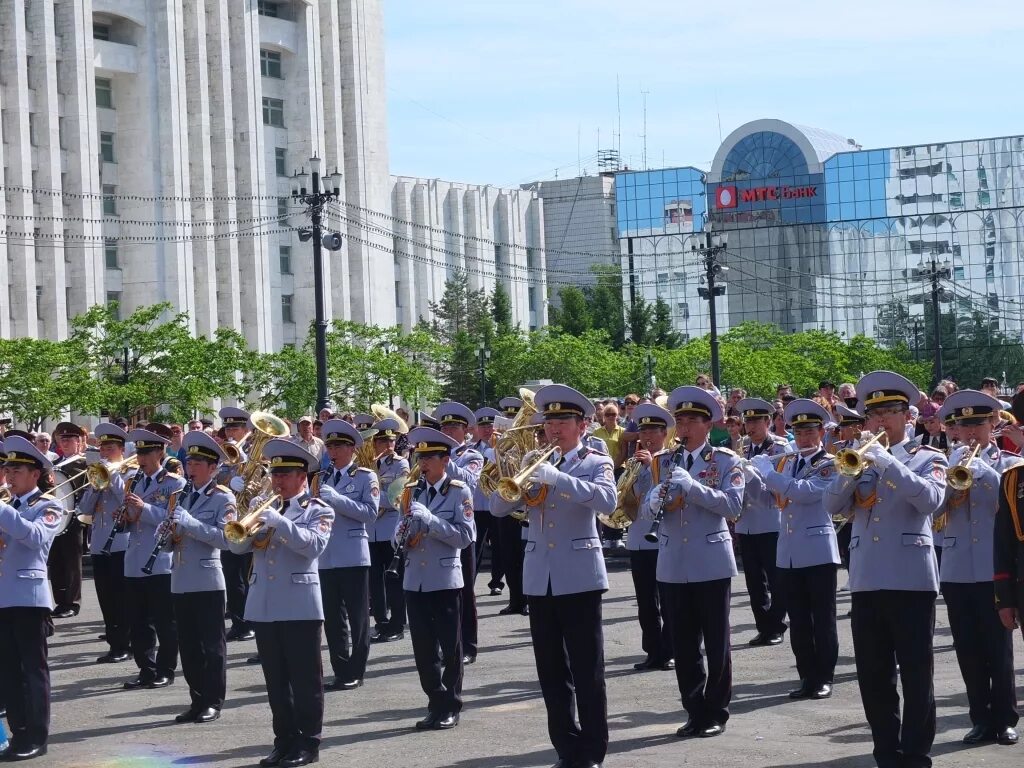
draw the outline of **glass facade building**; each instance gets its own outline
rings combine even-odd
[[[851,336],[860,333],[887,343],[903,341],[926,357],[932,345],[932,290],[938,287],[944,346],[1019,346],[1024,328],[1024,136],[864,150],[841,136],[776,120],[759,120],[736,129],[724,142],[707,174],[691,168],[619,173],[615,183],[625,296],[669,301],[676,330],[693,337],[708,333],[707,303],[696,296],[700,256],[691,249],[692,233],[704,226],[728,236],[724,257],[726,293],[718,302],[720,328],[751,321],[771,322],[787,330],[829,329]]]

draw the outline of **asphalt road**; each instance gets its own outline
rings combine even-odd
[[[796,673],[789,645],[752,649],[746,645],[754,630],[741,576],[735,581],[732,614],[734,653],[734,690],[728,731],[721,738],[680,741],[673,732],[685,720],[673,672],[634,673],[631,665],[642,658],[630,574],[617,562],[612,566],[611,587],[604,600],[605,639],[611,742],[606,765],[636,768],[689,765],[753,768],[769,766],[855,768],[874,765],[856,683],[848,617],[840,620],[840,655],[833,698],[818,702],[791,702],[787,696]],[[329,766],[437,768],[528,768],[551,765],[557,758],[546,736],[545,711],[538,687],[526,617],[497,617],[506,600],[483,595],[479,599],[481,647],[478,662],[466,669],[462,723],[450,732],[415,732],[412,724],[426,712],[408,640],[373,647],[365,686],[354,692],[328,693],[321,763]],[[53,690],[52,732],[48,756],[35,763],[40,765],[162,768],[166,766],[211,765],[226,768],[255,765],[272,743],[271,717],[260,668],[244,662],[256,650],[253,642],[229,643],[228,698],[220,721],[205,725],[174,725],[173,716],[188,707],[188,693],[182,677],[164,690],[123,691],[121,684],[135,673],[135,664],[97,665],[92,662],[106,649],[96,636],[102,630],[92,582],[87,579],[82,614],[59,622],[50,646]],[[1024,747],[983,746],[967,749],[959,741],[971,724],[943,604],[940,598],[935,642],[938,733],[933,754],[937,766],[1017,767],[1024,764]],[[1024,658],[1024,645],[1017,633],[1015,647],[1018,671]],[[849,593],[839,594],[840,617],[848,611]],[[478,593],[487,591],[484,577],[478,579]]]

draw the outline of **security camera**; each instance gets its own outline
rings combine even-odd
[[[313,234],[311,230],[307,229],[299,229],[298,232],[299,241],[303,242],[307,242],[311,239]]]
[[[324,248],[333,251],[337,251],[341,249],[342,245],[342,237],[340,233],[334,232],[332,233],[325,233],[322,238],[322,244]]]

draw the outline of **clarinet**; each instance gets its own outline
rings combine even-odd
[[[102,555],[110,555],[113,544],[117,535],[124,532],[125,528],[126,516],[127,510],[126,503],[122,502],[118,509],[113,513],[113,525],[110,533],[101,551]],[[125,498],[134,492],[145,473],[140,469],[137,469],[126,491]]]
[[[651,543],[658,543],[660,526],[664,518],[664,505],[669,489],[669,482],[666,480],[663,484],[657,500],[657,506],[651,528],[644,536],[645,540]],[[673,455],[671,463],[673,468],[678,467],[678,463],[681,453],[677,450]]]
[[[397,532],[397,546],[392,560],[385,573],[386,577],[393,580],[400,576],[400,569],[403,564],[408,543],[411,516],[405,515],[400,522],[400,526]],[[401,506],[407,511],[411,500],[412,489],[416,487],[416,483],[406,484],[401,502]]]
[[[144,574],[151,575],[154,569],[156,560],[168,543],[174,533],[174,525],[170,519],[176,507],[178,498],[184,493],[191,493],[193,488],[193,482],[190,477],[184,486],[180,491],[173,493],[168,502],[168,517],[160,525],[157,531],[155,546],[146,563],[141,569]]]

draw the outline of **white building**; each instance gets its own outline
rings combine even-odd
[[[304,212],[290,201],[291,174],[315,154],[342,173],[342,210],[361,212],[345,218],[345,247],[327,259],[327,311],[332,316],[381,325],[395,324],[394,273],[388,215],[390,209],[381,7],[377,0],[69,0],[0,0],[0,114],[2,126],[0,280],[0,336],[66,337],[70,318],[101,302],[119,300],[124,312],[163,300],[188,313],[197,333],[210,334],[218,325],[237,329],[261,352],[303,339],[312,317],[312,249],[283,226],[305,223]]]
[[[457,268],[466,271],[470,289],[492,292],[497,282],[503,284],[511,299],[513,319],[523,330],[534,330],[547,324],[544,209],[538,192],[525,189],[504,189],[425,179],[395,176],[392,189],[394,274],[396,278],[393,302],[401,325],[409,330],[420,318],[430,317],[429,303],[441,300],[445,283]]]
[[[618,266],[619,247],[616,216],[615,177],[613,173],[603,173],[597,176],[585,176],[576,178],[534,182],[524,185],[524,189],[535,191],[544,203],[544,239],[546,248],[547,280],[551,290],[553,303],[558,304],[558,290],[565,285],[585,286],[596,283],[592,267],[598,265]]]

